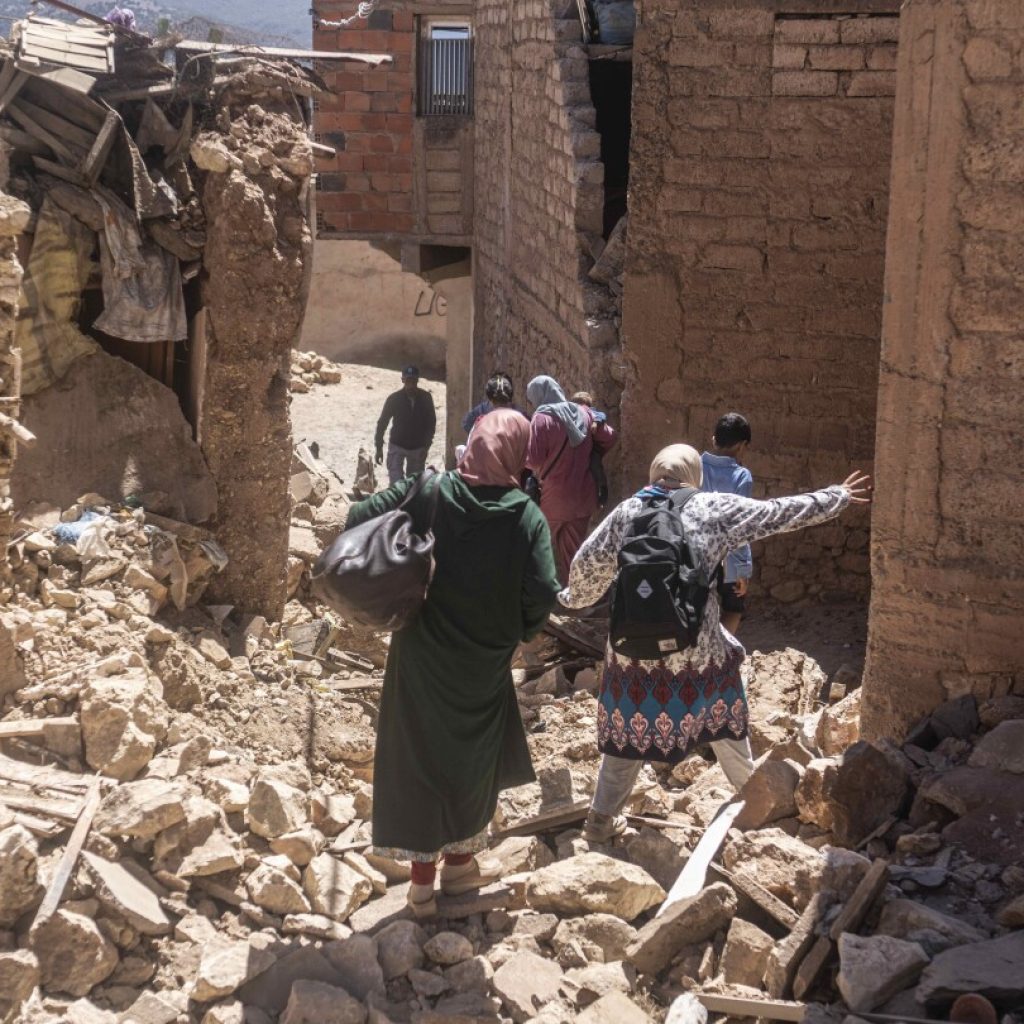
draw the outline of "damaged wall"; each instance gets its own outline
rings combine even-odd
[[[588,78],[588,61],[576,7],[560,3],[509,4],[506,0],[480,0],[476,13],[475,89],[476,111],[474,279],[475,283],[475,384],[478,391],[493,368],[502,367],[512,374],[521,395],[529,378],[541,372],[555,375],[569,392],[582,388],[592,389],[601,408],[618,409],[618,387],[611,375],[618,362],[614,302],[608,289],[588,281],[587,274],[594,262],[590,247],[600,240],[603,228],[604,170]]]
[[[623,397],[623,462],[639,473],[662,444],[681,439],[705,448],[718,415],[736,409],[750,418],[755,442],[748,458],[758,496],[793,493],[843,479],[854,465],[870,471],[873,448],[897,30],[895,2],[842,3],[821,0],[794,5],[766,0],[738,3],[721,0],[645,1],[635,44],[629,235],[624,302],[624,349],[632,370]],[[858,510],[839,523],[777,540],[755,558],[761,587],[782,601],[810,595],[866,594],[869,587],[868,514]],[[851,8],[874,16],[852,17]]]
[[[211,587],[211,597],[279,620],[286,598],[291,450],[288,385],[291,349],[298,341],[310,282],[312,241],[306,212],[313,155],[307,137],[290,115],[241,101],[237,106],[228,103],[218,116],[219,133],[204,133],[192,146],[193,159],[208,172],[200,193],[209,226],[201,288],[208,353],[198,427],[203,453],[218,484],[219,506],[212,527],[231,561]]]
[[[888,241],[877,445],[877,494],[873,517],[873,589],[865,686],[864,729],[870,735],[899,735],[903,726],[948,697],[1024,692],[1024,656],[1019,635],[1024,605],[1020,471],[1024,425],[1021,310],[1024,306],[1024,198],[1024,156],[1021,149],[1024,34],[1024,9],[1016,4],[946,0],[911,0],[902,16],[892,184],[892,213]]]

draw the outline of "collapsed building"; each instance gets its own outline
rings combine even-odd
[[[299,335],[309,282],[309,197],[313,158],[308,126],[310,100],[323,86],[316,73],[297,61],[306,51],[260,51],[173,39],[159,42],[89,15],[75,24],[34,15],[15,24],[0,70],[0,105],[9,246],[5,297],[7,370],[3,373],[9,444],[15,426],[38,440],[4,463],[7,504],[22,510],[40,502],[64,509],[89,492],[189,524],[204,524],[227,558],[211,588],[220,600],[279,620],[285,603],[292,456],[288,407],[291,350]],[[350,60],[373,63],[387,59],[363,55]]]
[[[682,438],[704,447],[718,414],[737,408],[753,422],[755,444],[748,456],[758,497],[813,489],[859,468],[877,476],[875,508],[755,550],[755,591],[780,601],[871,601],[865,725],[872,736],[895,732],[948,697],[998,695],[1022,687],[1017,624],[1022,610],[1018,466],[990,454],[989,445],[1016,452],[1020,426],[1016,251],[1021,199],[1016,154],[1021,17],[1014,5],[985,0],[643,0],[635,4],[635,36],[623,17],[610,34],[582,13],[632,6],[564,0],[378,3],[369,18],[338,23],[338,0],[318,0],[313,19],[318,48],[394,52],[393,68],[331,73],[313,125],[338,155],[319,164],[318,238],[368,238],[432,281],[454,274],[474,332],[468,351],[449,349],[453,408],[467,407],[493,366],[503,367],[521,384],[540,371],[589,390],[622,424],[617,477],[621,494],[634,487],[658,446]]]

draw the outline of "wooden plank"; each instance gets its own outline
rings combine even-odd
[[[342,693],[373,689],[383,689],[383,681],[370,679],[356,680],[349,680],[341,680],[329,684],[329,689],[333,692],[338,692]]]
[[[44,839],[53,839],[66,832],[66,826],[22,811],[14,811],[13,816],[16,824],[20,824],[34,835]]]
[[[17,61],[19,69],[27,72],[33,79],[50,82],[68,91],[69,96],[87,96],[97,82],[95,77],[83,71],[68,67],[52,67],[48,65],[38,65],[28,66],[25,62]]]
[[[50,718],[30,719],[0,723],[0,739],[25,736],[34,737],[39,737],[44,735],[49,727],[56,725],[62,727],[70,725],[77,725],[77,720],[72,716]]]
[[[712,863],[708,869],[752,901],[777,922],[790,931],[796,926],[799,916],[793,909],[749,876],[729,871],[717,863]]]
[[[885,860],[880,859],[874,861],[848,900],[830,926],[829,937],[836,942],[843,932],[854,931],[859,927],[875,902],[884,890],[889,878],[889,865]]]
[[[0,95],[3,95],[12,83],[17,73],[17,69],[13,61],[7,60],[0,71]]]
[[[710,993],[696,992],[696,996],[709,1012],[739,1017],[760,1018],[785,1021],[802,1022],[807,1008],[801,1003],[776,1000],[719,995]]]
[[[20,423],[12,417],[0,412],[0,431],[14,437],[22,446],[30,448],[35,445],[37,439],[35,435]]]
[[[41,796],[40,794],[7,786],[0,785],[0,802],[10,808],[30,813],[34,812],[43,816],[73,823],[77,819],[80,809],[81,799],[70,798],[63,800],[57,798]]]
[[[889,816],[883,823],[862,839],[854,849],[859,850],[864,848],[873,840],[881,837],[886,834],[898,819],[894,816]]]
[[[680,900],[694,896],[704,888],[708,867],[724,841],[730,827],[745,805],[743,801],[723,803],[716,817],[707,828],[655,916],[659,916],[674,903]]]
[[[37,41],[33,41],[30,46],[24,46],[21,51],[22,58],[36,58],[41,62],[69,66],[103,74],[109,73],[110,69],[105,53],[95,56],[73,53],[61,47],[43,45]]]
[[[71,793],[80,795],[89,789],[92,777],[58,769],[31,765],[0,755],[0,780],[18,783],[40,789]]]
[[[45,156],[50,154],[49,148],[22,130],[11,125],[0,124],[0,138],[13,149],[17,149],[32,155],[40,155]]]
[[[88,188],[88,183],[77,169],[59,164],[39,156],[33,156],[33,162],[37,168],[81,188]]]
[[[92,778],[88,792],[82,804],[82,809],[62,856],[54,876],[34,919],[30,932],[50,918],[57,909],[91,827],[92,822],[100,803],[102,794],[100,776]]]
[[[32,77],[25,88],[25,96],[38,106],[65,118],[85,130],[93,139],[103,126],[107,111],[106,107],[86,96],[68,90],[46,78]]]
[[[24,72],[19,70],[0,96],[0,113],[5,110],[24,85],[29,76]]]
[[[45,144],[59,157],[63,158],[68,163],[77,164],[78,158],[63,142],[31,118],[19,105],[16,99],[8,105],[7,112],[25,131]]]
[[[764,980],[769,994],[775,998],[786,998],[791,991],[798,968],[814,944],[819,926],[834,901],[833,892],[817,892],[811,899],[790,934],[773,948],[770,954]]]
[[[835,945],[828,936],[819,936],[797,969],[793,984],[793,993],[795,998],[802,999],[809,992],[832,955]]]
[[[518,836],[532,835],[552,828],[563,827],[584,819],[589,809],[590,799],[575,801],[572,805],[563,805],[524,820],[515,825],[497,832],[492,833],[491,838],[497,840]]]
[[[102,128],[96,137],[81,167],[82,174],[91,183],[95,183],[99,177],[105,165],[116,138],[121,125],[121,118],[114,110],[108,112]]]
[[[378,65],[392,62],[393,58],[388,54],[361,53],[338,51],[324,51],[254,45],[242,45],[220,44],[190,40],[183,40],[174,45],[174,49],[189,53],[228,53],[234,55],[245,55],[281,57],[300,60],[309,59],[349,61],[373,65]]]
[[[641,815],[628,814],[624,815],[630,824],[643,825],[658,830],[673,831],[701,832],[700,828],[690,823],[654,818]]]
[[[30,101],[24,91],[15,102],[20,111],[58,138],[88,151],[94,144],[96,136],[95,132],[83,128],[65,118],[62,114],[56,113]]]

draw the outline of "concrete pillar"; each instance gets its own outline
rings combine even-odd
[[[447,279],[434,286],[447,303],[446,358],[446,461],[450,469],[453,464],[455,444],[463,444],[465,437],[461,422],[466,412],[478,401],[473,392],[472,340],[473,336],[473,289],[471,276],[467,274]]]
[[[862,724],[866,736],[900,735],[913,720],[948,698],[970,693],[982,698],[1024,689],[1024,649],[1020,637],[1024,611],[1024,520],[1021,516],[1024,367],[1024,287],[1020,240],[1024,230],[1024,162],[1021,158],[1024,6],[997,0],[911,0],[902,8],[876,448],[877,494],[872,523],[872,596]]]

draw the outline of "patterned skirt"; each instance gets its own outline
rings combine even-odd
[[[741,654],[730,655],[722,666],[711,664],[698,671],[678,658],[656,661],[622,660],[610,651],[606,656],[598,707],[598,742],[601,753],[627,759],[680,763],[700,744],[723,739],[744,739],[748,731],[748,707],[740,674]]]

